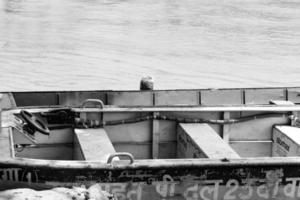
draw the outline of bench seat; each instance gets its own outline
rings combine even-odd
[[[202,124],[192,124],[180,123],[178,127],[177,137],[178,141],[177,150],[177,158],[201,158],[220,159],[240,158],[240,156],[231,148],[229,144],[222,139],[214,130],[210,125],[204,123]]]
[[[98,129],[92,128],[94,129],[75,129],[75,152],[74,159],[77,160],[98,160],[104,161],[106,162],[110,154],[115,153],[117,153],[116,152],[104,128],[96,128]]]

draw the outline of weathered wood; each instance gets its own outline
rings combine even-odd
[[[96,129],[75,129],[74,131],[77,138],[83,154],[83,157],[87,160],[97,160],[106,162],[109,155],[116,152],[106,132],[103,128],[98,128]]]
[[[202,158],[204,157],[212,159],[236,158],[239,158],[239,156],[220,136],[207,124],[179,124],[178,131],[178,154],[177,154],[179,158]]]

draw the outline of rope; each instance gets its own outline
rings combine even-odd
[[[119,120],[100,122],[96,122],[89,120],[83,121],[85,120],[77,120],[76,128],[89,128],[87,127],[96,128],[98,127],[109,126],[127,124],[137,123],[154,119],[158,120],[173,121],[177,122],[178,123],[200,123],[217,124],[219,125],[232,124],[244,122],[252,120],[264,118],[279,117],[289,117],[291,116],[285,113],[261,113],[263,114],[259,114],[248,116],[242,117],[234,119],[207,119],[189,118],[177,117],[161,115],[151,115],[129,119]]]

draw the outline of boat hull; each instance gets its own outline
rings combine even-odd
[[[300,173],[299,169],[300,165],[295,163],[275,163],[261,162],[247,163],[230,161],[203,163],[192,161],[189,165],[188,162],[175,164],[172,160],[173,165],[163,164],[160,166],[139,164],[110,166],[109,165],[97,166],[90,165],[82,167],[69,165],[52,167],[48,165],[41,166],[35,165],[4,163],[0,165],[1,190],[24,187],[41,190],[57,187],[64,187],[83,186],[88,187],[98,185],[102,189],[114,194],[117,199],[147,200],[154,199],[164,199],[189,200],[204,199],[208,200],[235,199],[299,199],[300,197]]]

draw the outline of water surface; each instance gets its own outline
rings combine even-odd
[[[155,89],[194,88],[285,86],[300,86],[300,0],[158,0],[1,0],[0,8],[0,90],[16,90],[20,91],[31,90],[78,90],[101,89],[138,89],[139,79],[144,75],[150,75],[155,77]]]

